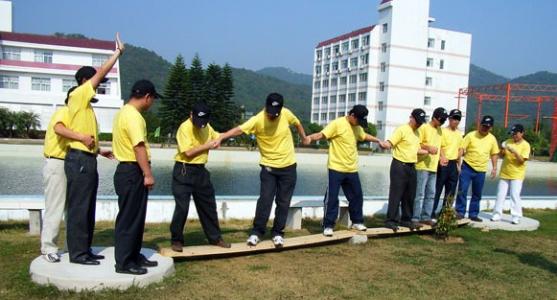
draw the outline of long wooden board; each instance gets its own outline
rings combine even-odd
[[[275,252],[296,249],[300,248],[311,247],[342,242],[348,240],[354,236],[360,234],[367,235],[368,237],[391,236],[404,234],[414,232],[427,232],[432,230],[431,226],[423,226],[420,230],[412,231],[408,228],[401,226],[397,232],[387,228],[368,228],[366,232],[359,232],[348,230],[335,231],[333,237],[324,237],[321,233],[317,234],[288,238],[285,239],[285,245],[281,248],[275,248],[270,240],[261,241],[256,247],[249,246],[245,243],[233,243],[230,248],[222,248],[210,245],[192,246],[184,247],[182,252],[176,252],[167,247],[160,249],[160,254],[168,257],[194,259],[211,258],[216,258],[254,254],[268,252]],[[470,223],[468,219],[463,219],[458,222],[460,226]]]

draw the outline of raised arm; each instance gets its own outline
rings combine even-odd
[[[116,49],[111,57],[102,65],[94,76],[90,80],[92,85],[95,90],[101,82],[110,71],[120,56],[123,54],[125,47],[120,38],[119,33],[117,33],[115,42],[116,44]]]

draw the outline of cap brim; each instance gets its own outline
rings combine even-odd
[[[493,124],[487,123],[482,123],[479,125],[489,127],[493,127]]]
[[[109,79],[105,77],[100,81],[100,83],[104,83],[108,82]]]
[[[209,118],[201,118],[194,116],[193,115],[192,122],[196,127],[202,128],[206,126],[209,122]]]
[[[155,98],[157,99],[161,99],[164,97],[162,95],[156,92],[155,93]]]
[[[358,124],[365,129],[369,128],[368,127],[368,124],[367,119],[363,118],[359,119],[358,120]]]
[[[282,108],[282,106],[266,106],[266,113],[273,116],[279,116],[281,112]]]
[[[462,118],[462,116],[458,115],[452,115],[454,116],[449,116],[449,119],[454,119],[460,121]]]

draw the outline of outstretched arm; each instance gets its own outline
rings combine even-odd
[[[116,41],[116,49],[113,54],[100,68],[97,72],[90,80],[92,85],[95,90],[103,79],[110,71],[116,62],[119,57],[123,54],[125,47],[123,43],[120,39],[119,33],[117,33],[115,43]]]

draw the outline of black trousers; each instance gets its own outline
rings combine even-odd
[[[442,190],[445,190],[443,202],[444,207],[449,195],[456,196],[456,190],[458,178],[457,160],[450,160],[447,166],[438,166],[436,182],[436,191],[434,199],[434,203],[431,217],[435,218]]]
[[[66,193],[67,209],[67,243],[70,261],[86,258],[89,254],[93,238],[95,222],[96,199],[99,179],[97,169],[97,162],[96,155],[71,149],[66,155],[64,167],[67,180],[67,189]]]
[[[407,222],[411,221],[413,210],[414,199],[416,194],[417,180],[415,166],[411,163],[404,163],[393,158],[390,169],[390,184],[387,217],[386,222]],[[399,210],[401,207],[401,216]]]
[[[173,171],[172,190],[175,200],[175,208],[170,226],[171,240],[174,241],[184,242],[184,228],[187,218],[189,210],[190,199],[192,195],[196,207],[200,222],[207,238],[210,243],[216,242],[221,239],[221,233],[219,225],[214,189],[210,179],[210,172],[202,165],[185,164],[180,162],[176,162]]]
[[[114,184],[118,200],[119,211],[116,219],[115,230],[115,259],[117,267],[121,268],[125,268],[137,266],[140,261],[140,254],[144,230],[147,207],[148,190],[144,185],[144,178],[143,173],[140,167],[137,163],[120,163],[117,167],[114,176]]]
[[[273,168],[265,166],[261,166],[260,179],[260,196],[257,202],[256,211],[251,234],[261,237],[266,233],[266,226],[269,219],[273,203],[273,200],[276,204],[275,213],[273,226],[271,231],[272,236],[283,235],[292,196],[295,188],[297,177],[296,164],[283,168]]]

